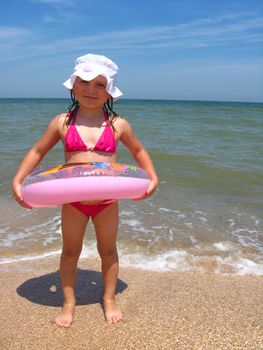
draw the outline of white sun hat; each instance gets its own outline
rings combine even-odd
[[[121,91],[115,86],[117,72],[119,70],[117,65],[113,61],[106,57],[102,55],[90,54],[85,55],[81,56],[76,59],[75,64],[74,70],[71,76],[63,84],[65,87],[71,90],[73,88],[76,78],[79,77],[85,81],[89,81],[95,78],[100,75],[105,77],[107,81],[106,91],[115,99],[123,95]]]

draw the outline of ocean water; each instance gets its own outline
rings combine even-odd
[[[121,100],[115,103],[115,110],[129,120],[138,136],[147,148],[152,158],[160,179],[160,185],[156,194],[151,198],[140,202],[120,201],[120,222],[118,244],[121,265],[161,271],[173,270],[180,271],[202,271],[218,273],[245,274],[249,273],[263,275],[263,104],[255,103],[206,102],[196,101]],[[11,197],[11,181],[21,160],[28,149],[41,136],[50,120],[57,114],[66,110],[69,100],[65,99],[0,99],[1,143],[0,172],[0,240],[1,264],[28,259],[41,259],[46,256],[59,254],[61,247],[60,208],[27,210],[21,207]],[[92,224],[88,224],[82,257],[97,256],[95,236]],[[63,163],[63,147],[59,143],[41,163],[41,167],[50,166]],[[120,145],[117,160],[121,163],[134,164],[134,160],[124,146]]]

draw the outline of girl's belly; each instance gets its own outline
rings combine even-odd
[[[86,152],[65,152],[65,163],[69,163],[94,162],[105,162],[114,163],[116,160],[116,153],[110,154],[105,152],[84,151]]]

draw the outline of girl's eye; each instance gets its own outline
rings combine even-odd
[[[106,89],[106,85],[105,83],[101,83],[97,82],[99,83],[95,83],[95,87],[96,85],[97,87]],[[81,80],[80,81],[81,84],[86,86],[90,84],[94,84],[89,81]]]

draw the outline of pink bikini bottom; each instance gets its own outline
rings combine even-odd
[[[77,209],[87,216],[95,217],[97,214],[109,206],[116,201],[106,201],[101,203],[95,204],[83,204],[80,202],[69,203],[73,206],[73,207]]]

